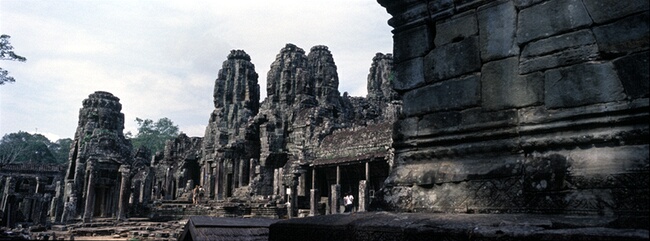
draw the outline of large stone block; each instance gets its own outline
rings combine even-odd
[[[394,41],[394,61],[397,63],[414,58],[423,56],[431,49],[432,37],[434,36],[430,36],[428,27],[424,23],[406,30],[395,33],[393,37]]]
[[[403,96],[403,104],[404,102],[403,113],[407,116],[419,115],[435,111],[458,110],[476,106],[480,103],[480,75],[470,75],[470,76],[458,79],[449,80],[441,83],[426,86],[406,92]]]
[[[406,90],[414,88],[422,85],[425,83],[423,67],[423,57],[417,58],[402,62],[394,66],[394,72],[395,78],[393,81],[393,88],[397,90]]]
[[[519,120],[518,115],[518,111],[515,109],[504,110],[494,111],[486,111],[481,108],[473,108],[471,109],[464,110],[460,113],[462,114],[462,119],[459,125],[467,127],[468,126],[479,126],[483,125],[496,126],[513,126],[518,124]]]
[[[434,40],[435,46],[440,46],[454,42],[457,42],[464,39],[478,34],[478,30],[476,16],[474,11],[470,11],[469,13],[462,15],[456,16],[444,22],[440,22],[436,24],[436,35]]]
[[[550,70],[545,73],[545,105],[550,108],[557,108],[570,107],[622,100],[626,98],[623,88],[611,63],[586,63],[563,68]]]
[[[574,64],[595,59],[599,56],[595,38],[590,30],[580,30],[582,31],[573,32],[532,42],[526,45],[523,50],[521,56],[520,73],[522,74],[545,69]]]
[[[594,22],[601,23],[626,16],[635,13],[642,11],[648,11],[650,2],[646,0],[630,0],[626,1],[616,0],[583,0],[584,4],[592,18]]]
[[[648,97],[650,89],[650,73],[649,52],[646,51],[617,59],[613,62],[619,77],[627,94],[631,98],[637,98]]]
[[[402,119],[394,124],[394,133],[396,136],[395,135],[393,139],[397,139],[398,140],[403,138],[407,138],[414,137],[418,135],[418,126],[419,118],[417,117],[412,117],[408,118]]]
[[[503,3],[481,9],[477,12],[478,20],[481,60],[486,61],[513,56],[519,54],[519,48],[515,42],[516,27],[517,21],[517,12],[512,2],[508,1]]]
[[[542,38],[555,35],[568,30],[590,25],[592,21],[581,0],[551,0],[546,2],[521,10],[518,16],[517,39],[519,44]]]
[[[436,48],[431,51],[425,56],[424,69],[424,77],[427,82],[437,82],[459,76],[476,71],[480,69],[480,61],[478,43],[478,37],[470,37],[459,42],[446,45]]]
[[[647,145],[630,146],[580,148],[564,151],[534,152],[529,154],[524,166],[525,174],[523,178],[524,195],[528,201],[527,206],[536,210],[551,211],[555,209],[581,210],[585,212],[590,212],[611,215],[614,208],[620,211],[642,210],[647,209],[647,195],[641,194],[648,189],[647,167],[648,163],[648,150]],[[543,200],[549,197],[562,200],[559,204]],[[629,203],[629,200],[645,200],[644,204],[638,203]],[[628,196],[622,196],[625,192]]]
[[[461,114],[457,111],[451,111],[449,112],[438,112],[430,114],[424,115],[417,124],[418,132],[419,135],[428,135],[435,134],[439,132],[444,129],[457,126],[461,123]]]
[[[650,45],[650,27],[648,23],[650,19],[648,12],[645,13],[634,15],[609,24],[597,27],[593,29],[600,51],[606,54],[614,54],[627,53],[642,50],[647,50]]]
[[[490,62],[483,65],[481,78],[482,80],[482,98],[483,108],[489,110],[494,110],[540,104],[543,100],[543,76],[539,73],[534,73],[527,76],[520,76],[517,71],[518,61],[518,57],[512,57],[506,59]]]
[[[493,159],[488,155],[459,157],[451,158],[430,158],[426,161],[420,160],[414,161],[397,167],[393,170],[392,177],[395,185],[408,185],[415,184],[423,186],[427,185],[448,183],[461,182],[472,180],[481,180],[499,178],[515,177],[521,175],[522,167],[522,154],[504,156],[498,160]]]

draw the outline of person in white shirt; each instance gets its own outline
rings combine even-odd
[[[349,193],[345,196],[343,197],[344,201],[345,211],[343,212],[349,213],[347,212],[352,212],[353,206],[354,196]]]

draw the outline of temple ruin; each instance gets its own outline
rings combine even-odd
[[[43,208],[49,208],[49,221],[58,223],[143,217],[164,220],[200,215],[227,217],[317,217],[266,224],[271,240],[297,240],[309,235],[316,241],[345,236],[371,241],[375,237],[424,240],[434,235],[452,240],[465,240],[471,237],[495,240],[505,236],[517,240],[552,240],[568,237],[603,240],[629,236],[629,240],[647,240],[650,216],[649,103],[649,1],[581,0],[516,0],[494,1],[468,0],[377,0],[392,16],[394,54],[376,54],[371,63],[367,97],[352,97],[338,91],[339,80],[333,55],[326,46],[313,46],[308,53],[291,43],[281,49],[267,75],[267,97],[261,102],[257,73],[248,53],[235,49],[227,56],[215,81],[213,105],[204,137],[189,137],[183,134],[166,143],[164,152],[134,151],[122,133],[124,120],[119,99],[108,92],[95,92],[84,101],[67,171],[57,176],[54,168],[37,174],[19,166],[4,166],[1,175],[3,225],[8,225],[19,217],[11,210],[21,210],[22,219],[46,223]],[[353,193],[358,211],[387,210],[396,212],[352,215],[322,215],[339,213],[342,194]],[[206,194],[199,204],[191,205],[193,187],[204,186]],[[512,225],[519,220],[533,221],[524,225]],[[417,221],[399,223],[400,218]]]
[[[126,218],[130,191],[130,182],[133,160],[131,143],[123,136],[124,122],[124,115],[120,112],[122,107],[118,98],[109,93],[97,91],[83,101],[83,106],[79,112],[79,122],[71,150],[68,168],[63,181],[65,186],[64,193],[61,197],[63,206],[62,210],[51,216],[55,221],[66,222],[77,220],[88,222],[97,217],[122,219]]]
[[[26,222],[43,225],[48,223],[48,214],[56,211],[58,207],[57,196],[62,186],[63,175],[60,173],[65,170],[62,166],[54,164],[36,166],[28,164],[9,164],[0,166],[0,190],[2,190],[2,195],[0,201],[0,205],[2,212],[0,227],[12,227],[17,223]]]
[[[190,138],[182,135],[168,144],[164,152],[154,158],[156,197],[165,189],[163,200],[191,200],[191,189],[200,184],[207,191],[203,203],[216,208],[212,214],[216,216],[245,215],[272,217],[321,214],[337,213],[341,192],[350,192],[364,196],[358,206],[365,210],[370,202],[370,196],[379,190],[388,174],[392,153],[391,127],[402,107],[391,87],[392,55],[379,53],[373,58],[368,79],[368,97],[351,97],[338,91],[338,73],[332,54],[326,46],[314,46],[307,55],[304,50],[292,44],[286,44],[272,64],[267,79],[267,98],[260,103],[258,75],[249,55],[242,50],[233,50],[224,62],[215,82],[213,109],[204,138]],[[179,213],[163,208],[159,215],[189,215],[197,212],[192,209]]]

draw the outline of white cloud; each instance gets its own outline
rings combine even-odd
[[[294,43],[308,52],[313,45],[323,44],[329,46],[338,67],[341,93],[346,91],[355,96],[365,95],[366,79],[372,58],[376,52],[390,52],[392,43],[390,28],[386,23],[389,16],[375,0],[289,1],[106,1],[99,2],[77,1],[23,1],[1,0],[0,27],[3,33],[11,35],[16,52],[28,58],[26,63],[1,62],[18,82],[0,86],[0,133],[5,134],[21,130],[30,131],[35,129],[61,137],[73,137],[82,100],[95,91],[100,90],[111,92],[121,99],[127,130],[135,131],[135,117],[154,119],[167,117],[180,126],[181,130],[191,136],[202,136],[213,106],[212,91],[217,73],[231,49],[243,49],[249,54],[256,68],[263,97],[266,92],[266,75],[279,50],[287,43]]]

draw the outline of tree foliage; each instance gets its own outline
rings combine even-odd
[[[163,150],[165,142],[174,138],[179,135],[179,128],[168,118],[164,117],[154,122],[153,120],[136,118],[135,120],[138,126],[137,133],[131,140],[135,149],[142,147],[149,149],[153,153]],[[130,132],[126,134],[128,138],[133,135]]]
[[[19,61],[22,62],[26,61],[25,57],[18,55],[13,51],[13,47],[9,41],[10,35],[1,34],[0,37],[0,59],[3,60]],[[15,82],[15,79],[13,77],[9,76],[9,72],[7,70],[0,68],[0,85],[2,85],[6,82]]]
[[[72,140],[68,138],[58,140],[53,143],[47,138],[40,134],[32,134],[20,131],[17,133],[12,133],[4,135],[0,141],[0,164],[21,163],[63,163],[67,162],[70,146]]]

